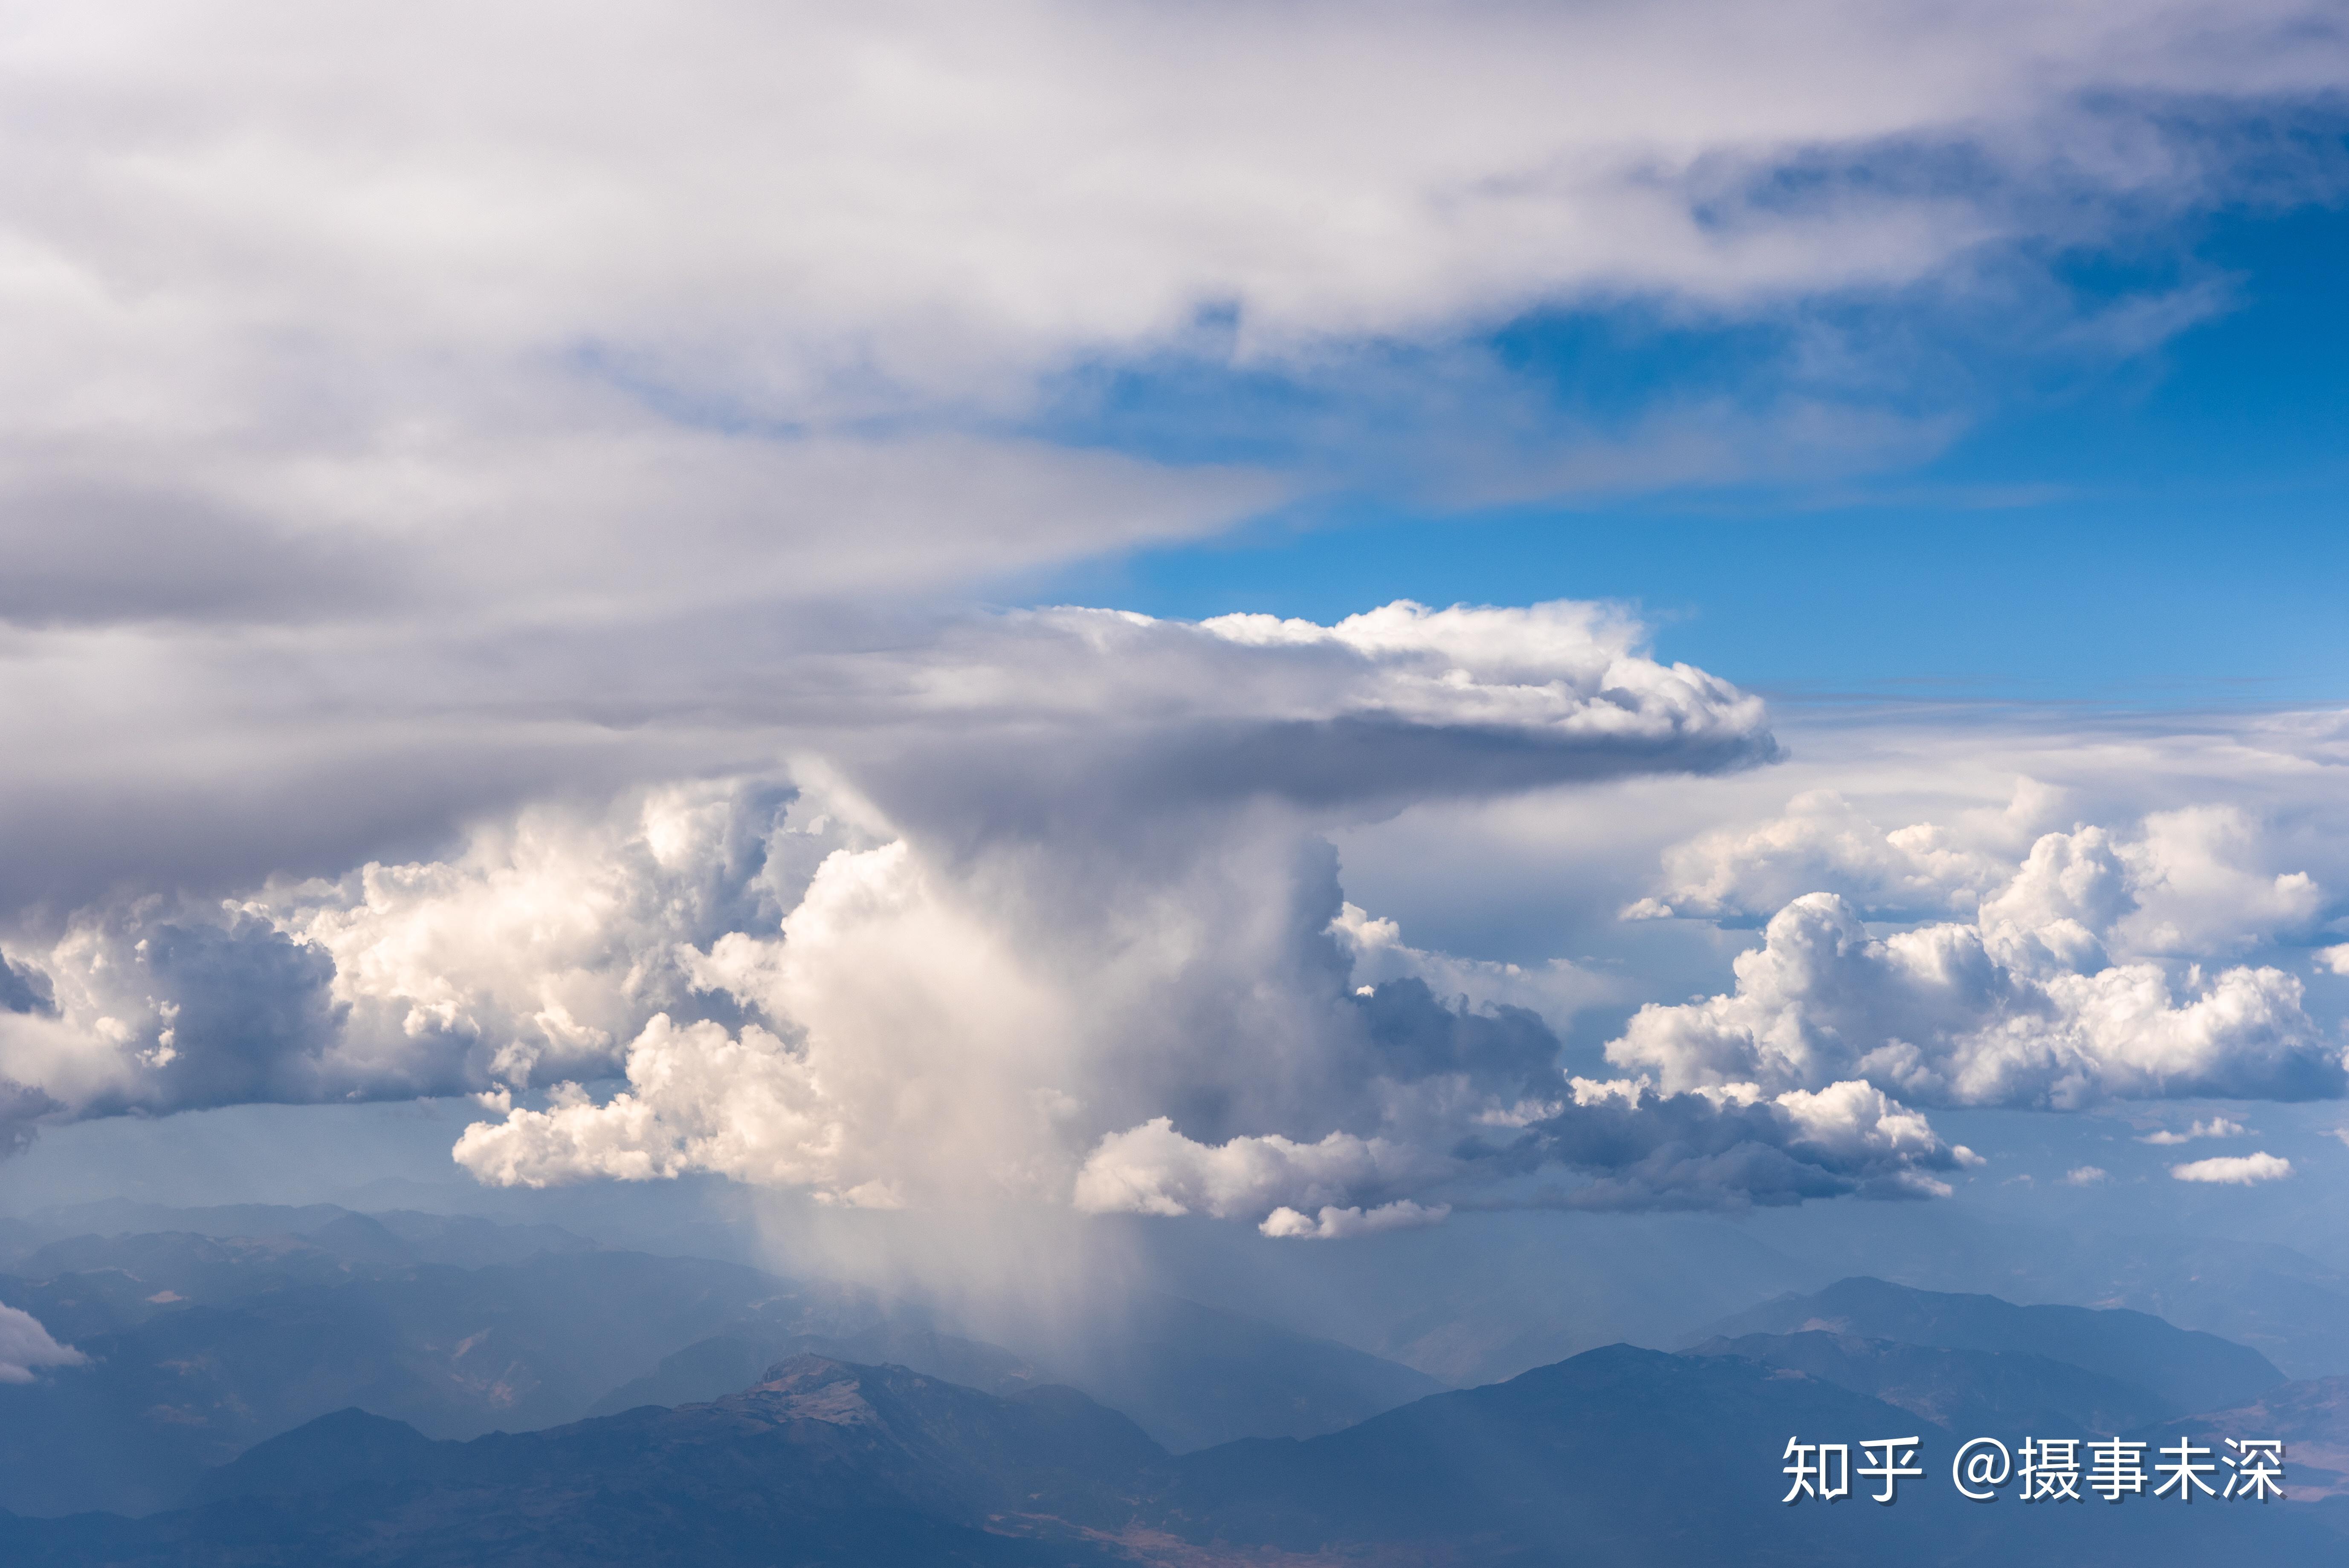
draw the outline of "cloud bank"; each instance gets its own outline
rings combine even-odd
[[[131,895],[89,904],[43,944],[12,942],[0,1048],[17,1142],[40,1120],[232,1103],[473,1093],[487,1108],[453,1152],[481,1181],[528,1185],[712,1173],[872,1208],[994,1199],[1247,1223],[1277,1239],[1342,1239],[1491,1207],[1695,1208],[1945,1192],[1976,1161],[1928,1120],[1934,1106],[2075,1108],[2112,1098],[2339,1095],[2342,1048],[2306,1010],[2302,978],[2272,964],[2180,958],[2260,953],[2325,919],[2330,895],[2247,810],[2164,807],[2121,827],[2044,830],[2061,797],[2025,781],[2006,806],[1888,831],[1843,799],[1806,795],[1780,820],[1700,836],[1667,851],[1654,902],[1728,920],[1806,881],[1735,963],[1733,991],[1641,1008],[1605,1052],[1618,1077],[1569,1069],[1560,1033],[1583,1007],[1637,997],[1633,979],[1600,963],[1496,963],[1423,947],[1348,896],[1328,836],[1435,801],[1505,802],[1541,789],[1551,811],[1577,812],[1612,779],[1721,777],[1777,755],[1760,705],[1706,673],[1651,657],[1636,624],[1605,605],[1433,610],[1404,603],[1330,625],[1245,615],[1189,624],[1080,608],[971,617],[898,645],[779,664],[771,710],[798,744],[782,768],[576,796],[482,820],[442,856],[266,881],[216,902]],[[2240,1124],[2212,1119],[2177,1137],[2233,1136]]]
[[[543,806],[481,828],[450,858],[266,883],[209,910],[153,896],[97,906],[14,965],[49,1002],[0,1024],[0,1068],[67,1115],[163,1111],[212,1104],[478,1092],[501,1112],[467,1131],[456,1157],[485,1181],[528,1183],[710,1171],[881,1207],[981,1191],[1100,1211],[1202,1212],[1328,1236],[1424,1219],[1459,1201],[1638,1205],[1792,1201],[1847,1191],[1923,1191],[1959,1159],[1913,1114],[1857,1084],[1785,1094],[1655,1095],[1634,1084],[1568,1084],[1552,1026],[1521,1005],[1439,997],[1426,983],[1479,970],[1365,937],[1378,923],[1346,907],[1322,830],[1420,799],[1750,765],[1774,754],[1760,705],[1703,672],[1647,657],[1636,624],[1601,605],[1432,611],[1402,603],[1328,626],[1249,615],[1187,624],[1093,611],[1050,610],[964,624],[931,647],[819,666],[853,701],[784,779],[719,780],[634,791],[596,810]]]

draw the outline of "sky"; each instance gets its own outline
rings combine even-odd
[[[503,1193],[718,1181],[802,1212],[920,1215],[980,1203],[1107,1228],[1225,1226],[1236,1245],[1305,1247],[1556,1212],[1713,1217],[2085,1199],[2282,1236],[2349,1173],[2349,676],[2339,634],[2349,200],[2349,35],[2324,6],[1709,5],[757,6],[660,6],[10,8],[0,14],[0,312],[14,348],[0,370],[0,1196],[15,1205],[195,1180],[235,1128],[224,1192],[347,1196],[392,1173]]]

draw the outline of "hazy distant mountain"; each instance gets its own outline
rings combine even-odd
[[[171,1233],[219,1239],[293,1237],[330,1254],[371,1262],[436,1263],[468,1268],[522,1262],[541,1253],[596,1251],[597,1243],[549,1223],[503,1223],[471,1216],[405,1211],[363,1213],[329,1204],[298,1206],[245,1204],[181,1209],[111,1199],[45,1211],[29,1218],[0,1222],[0,1269],[23,1274],[23,1261],[54,1242]]]
[[[28,1311],[89,1357],[86,1365],[50,1369],[31,1384],[0,1385],[0,1506],[50,1514],[98,1507],[137,1510],[171,1504],[202,1469],[326,1412],[354,1404],[413,1423],[432,1436],[457,1437],[574,1420],[618,1379],[753,1311],[804,1331],[863,1327],[875,1314],[872,1305],[733,1264],[603,1251],[538,1252],[523,1262],[472,1268],[403,1261],[413,1249],[388,1224],[342,1215],[309,1237],[214,1238],[179,1233],[51,1242],[0,1278],[0,1300]]]
[[[2194,1416],[2135,1434],[2157,1444],[2174,1442],[2181,1436],[2217,1449],[2217,1439],[2280,1439],[2285,1442],[2291,1490],[2296,1499],[2331,1498],[2349,1511],[2349,1377],[2332,1377],[2289,1383],[2268,1391],[2260,1399],[2238,1408]]]
[[[2349,1544],[2311,1507],[2196,1511],[2136,1506],[2044,1510],[1961,1501],[1948,1480],[1957,1440],[1919,1425],[1916,1415],[1794,1372],[1733,1357],[1675,1356],[1614,1346],[1492,1386],[1423,1400],[1337,1435],[1299,1442],[1238,1442],[1181,1460],[1172,1522],[1186,1535],[1337,1556],[1350,1547],[1378,1562],[1651,1564],[1660,1568],[1723,1564],[2127,1564],[2255,1561],[2271,1568],[2336,1564]],[[1858,1499],[1786,1507],[1778,1460],[1789,1435],[1849,1440],[1920,1434],[1924,1478],[1905,1483],[1891,1508]]]
[[[1889,1509],[1865,1498],[1785,1507],[1780,1452],[1789,1433],[1856,1441],[1917,1431],[1914,1415],[1803,1375],[1734,1357],[1683,1357],[1615,1346],[1480,1389],[1438,1395],[1321,1439],[1248,1440],[1173,1460],[1126,1420],[1071,1390],[1048,1387],[999,1398],[906,1372],[802,1358],[772,1370],[763,1385],[711,1404],[636,1411],[543,1432],[435,1443],[397,1424],[347,1411],[264,1445],[212,1479],[217,1502],[152,1519],[0,1520],[0,1559],[26,1568],[370,1564],[381,1568],[627,1563],[644,1568],[928,1563],[1216,1565],[1374,1563],[1385,1568],[1490,1568],[1570,1563],[1657,1568],[2010,1563],[2043,1568],[2254,1561],[2268,1568],[2331,1568],[2349,1547],[2319,1505],[2177,1508],[2150,1501],[2042,1510],[1963,1503],[1946,1482],[1952,1441],[1926,1429],[1924,1469]]]
[[[1143,1294],[1096,1323],[1082,1338],[1056,1338],[1019,1354],[905,1320],[879,1323],[852,1334],[807,1335],[795,1321],[742,1321],[665,1359],[658,1367],[598,1398],[589,1414],[615,1413],[645,1403],[669,1405],[715,1398],[742,1387],[761,1367],[790,1356],[809,1352],[850,1362],[901,1365],[933,1377],[1000,1394],[1047,1381],[1069,1384],[1129,1416],[1172,1451],[1186,1451],[1246,1436],[1309,1436],[1335,1430],[1444,1387],[1437,1379],[1357,1349],[1171,1296]]]
[[[91,1359],[0,1390],[0,1507],[45,1515],[98,1508],[137,1511],[175,1504],[199,1472],[274,1434],[348,1405],[409,1422],[436,1439],[543,1428],[600,1411],[701,1401],[740,1390],[771,1362],[807,1350],[864,1363],[897,1363],[947,1380],[999,1393],[1051,1380],[1073,1384],[1132,1415],[1168,1445],[1187,1449],[1244,1435],[1308,1435],[1335,1429],[1443,1387],[1433,1378],[1354,1349],[1172,1298],[1148,1297],[1101,1319],[1083,1341],[1049,1340],[1053,1363],[962,1337],[856,1287],[784,1280],[739,1264],[605,1251],[558,1229],[419,1213],[362,1215],[327,1206],[171,1212],[111,1202],[41,1217],[19,1232],[11,1272],[0,1274],[0,1301],[29,1311]],[[242,1224],[278,1227],[257,1236],[190,1231],[51,1236],[55,1226],[78,1221],[134,1224],[163,1215],[222,1232]]]
[[[1798,1370],[1822,1381],[1883,1400],[1957,1435],[2116,1435],[2168,1415],[2168,1405],[2147,1390],[2041,1356],[1911,1345],[1816,1330],[1795,1334],[1715,1337],[1692,1348],[1691,1355],[1731,1355],[1772,1367]]]
[[[1446,1385],[1419,1371],[1349,1346],[1169,1295],[1142,1294],[1081,1339],[1014,1346],[1050,1377],[1071,1384],[1131,1417],[1170,1451],[1184,1452],[1247,1436],[1309,1436],[1340,1429],[1382,1411],[1444,1389]]]
[[[1781,1296],[1713,1324],[1692,1340],[1817,1331],[1922,1346],[2040,1356],[2142,1389],[2158,1400],[2152,1418],[2243,1405],[2286,1380],[2281,1371],[2257,1352],[2207,1333],[2179,1329],[2158,1317],[2134,1311],[2054,1305],[2019,1306],[1989,1295],[1930,1293],[1864,1276],[1838,1282],[1814,1295]]]
[[[2157,1239],[2127,1238],[2085,1250],[2105,1267],[2090,1275],[2083,1259],[2071,1259],[2067,1273],[2081,1283],[2054,1296],[2133,1307],[2180,1326],[2202,1329],[2257,1349],[2291,1376],[2302,1378],[2349,1373],[2349,1276],[2281,1244],[2168,1236]],[[2052,1276],[2064,1265],[2064,1249],[2057,1249],[2047,1268]]]
[[[2291,1377],[2310,1378],[2349,1373],[2349,1272],[2337,1247],[2330,1263],[2273,1242],[2181,1233],[2134,1233],[2093,1224],[2056,1224],[2022,1212],[1984,1213],[1952,1205],[1935,1205],[1927,1217],[1861,1204],[1837,1212],[1832,1225],[1804,1224],[1801,1233],[1806,1253],[1823,1265],[1812,1281],[1767,1285],[1747,1292],[1755,1300],[1774,1290],[1815,1288],[1818,1281],[1863,1273],[1928,1290],[1992,1293],[2007,1300],[2125,1307],[2153,1315],[2180,1327],[2204,1330],[2258,1350]],[[1764,1234],[1784,1233],[1783,1216],[1763,1216]]]
[[[0,1557],[22,1565],[134,1563],[460,1565],[517,1563],[840,1564],[871,1568],[964,1563],[1040,1568],[1129,1561],[1087,1533],[1123,1528],[1164,1478],[1164,1454],[1130,1422],[1068,1388],[1044,1387],[1005,1399],[894,1368],[856,1367],[805,1357],[775,1368],[761,1385],[712,1404],[636,1411],[543,1432],[435,1443],[398,1424],[347,1411],[264,1445],[212,1480],[220,1502],[150,1520],[0,1521]]]

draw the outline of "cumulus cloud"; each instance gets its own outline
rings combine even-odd
[[[2024,931],[2077,923],[2116,954],[2207,956],[2307,932],[2327,906],[2325,892],[2304,869],[2278,869],[2266,827],[2238,805],[2205,803],[2147,813],[2128,832],[2082,824],[2067,834],[2038,830],[2059,809],[2059,792],[2024,778],[2004,812],[1964,812],[1952,824],[1921,821],[1888,830],[1837,792],[1819,789],[1797,796],[1778,817],[1753,827],[1715,830],[1667,850],[1658,891],[1625,909],[1626,917],[1764,918],[1806,892],[1831,892],[1872,920],[1917,920],[1954,913]],[[2025,829],[2029,853],[2018,867],[2013,838]]]
[[[2290,1161],[2261,1150],[2249,1155],[2216,1157],[2173,1166],[2170,1172],[2176,1180],[2197,1183],[2250,1185],[2288,1178],[2293,1173]]]
[[[1412,946],[1404,941],[1399,923],[1373,916],[1351,903],[1343,905],[1330,930],[1348,952],[1358,987],[1366,991],[1386,982],[1407,979],[1422,982],[1435,996],[1483,1005],[1506,1005],[1539,1014],[1554,1026],[1563,1026],[1580,1009],[1617,996],[1621,981],[1556,956],[1536,965],[1477,959]]]
[[[2251,817],[2239,808],[2203,806],[2149,813],[2128,836],[2092,825],[2038,836],[2019,863],[1951,846],[1930,823],[1883,833],[1837,797],[1811,796],[1762,830],[1700,838],[1667,861],[1703,877],[1674,883],[1671,898],[1715,914],[1751,907],[1755,895],[1814,876],[1830,887],[1793,898],[1769,918],[1762,945],[1735,959],[1735,990],[1684,1005],[1645,1006],[1607,1051],[1617,1066],[1653,1074],[1667,1089],[1742,1080],[1784,1088],[1860,1077],[1919,1104],[2075,1107],[2103,1098],[2219,1096],[2298,1099],[2340,1094],[2349,1084],[2342,1049],[2304,1011],[2302,981],[2274,965],[2173,968],[2162,959],[2220,957],[2305,929],[2325,905],[2313,876],[2260,866],[2268,851]],[[1866,922],[1942,902],[1971,908],[1971,919],[1934,921],[1879,934]]]
[[[1290,1237],[1339,1238],[1480,1206],[1692,1207],[1935,1193],[1973,1157],[1938,1136],[1918,1107],[2079,1104],[2140,1095],[2303,1097],[2341,1091],[2341,1051],[2303,1011],[2298,979],[2272,966],[2169,966],[2127,945],[2161,888],[2200,887],[2237,921],[2302,919],[2302,904],[2224,816],[2175,812],[2155,829],[2032,833],[2054,797],[2033,789],[1940,836],[1863,832],[1871,814],[1824,795],[1798,804],[1799,831],[1737,834],[1706,865],[1795,867],[1821,841],[1894,900],[1964,893],[1975,916],[1880,933],[1841,894],[1805,893],[1776,913],[1725,995],[1641,1008],[1607,1053],[1622,1078],[1568,1078],[1558,1034],[1582,1008],[1622,995],[1621,978],[1568,963],[1495,964],[1408,944],[1400,925],[1347,900],[1325,834],[1419,801],[1737,768],[1775,755],[1760,706],[1703,672],[1651,658],[1636,625],[1605,606],[1431,610],[1406,603],[1329,625],[1247,615],[1193,624],[1070,608],[962,620],[924,641],[798,661],[779,708],[801,740],[789,770],[629,789],[487,819],[445,856],[268,881],[212,905],[159,897],[98,903],[8,960],[31,1008],[0,1015],[0,1073],[25,1086],[18,1128],[46,1118],[228,1102],[479,1092],[492,1109],[455,1152],[483,1181],[527,1184],[714,1172],[874,1207],[990,1192],[1100,1212],[1209,1214]],[[1717,884],[1724,911],[1757,879],[1738,871]],[[2198,861],[2177,843],[2234,846]],[[2194,926],[2224,948],[2226,920]]]
[[[2174,1146],[2199,1139],[2245,1136],[2247,1130],[2243,1125],[2223,1117],[2215,1117],[2206,1121],[2197,1120],[2182,1132],[2165,1129],[2140,1137],[2137,1141],[2158,1146]]]
[[[1325,1205],[1313,1219],[1287,1207],[1276,1208],[1258,1226],[1261,1234],[1278,1239],[1340,1239],[1441,1222],[1450,1212],[1448,1205],[1423,1206],[1405,1199],[1366,1211],[1357,1207],[1340,1209]]]
[[[1625,909],[1626,918],[1765,916],[1804,892],[1834,890],[1870,913],[1943,913],[1974,909],[1982,896],[2012,877],[2012,861],[1954,840],[1943,827],[1924,821],[1886,832],[1836,790],[1813,790],[1794,798],[1781,816],[1756,827],[1718,830],[1667,851],[1662,888]],[[2043,789],[2017,799],[2035,805]]]
[[[1857,1083],[1781,1092],[1660,1097],[1635,1084],[1568,1088],[1553,1024],[1606,992],[1572,965],[1490,965],[1404,946],[1395,927],[1344,903],[1323,830],[1416,799],[1750,764],[1773,750],[1759,704],[1701,671],[1647,657],[1636,625],[1605,606],[1431,610],[1406,603],[1330,625],[1248,615],[1190,624],[1066,608],[965,624],[936,646],[820,666],[862,703],[782,779],[719,780],[628,791],[605,805],[547,803],[481,826],[450,857],[270,882],[212,908],[155,897],[96,907],[26,962],[54,1005],[0,1026],[0,1068],[52,1098],[60,1114],[472,1090],[498,1113],[467,1130],[455,1156],[484,1181],[526,1184],[709,1171],[879,1207],[984,1191],[1103,1212],[1201,1212],[1329,1238],[1438,1219],[1454,1201],[1686,1205],[1928,1191],[1958,1158],[1911,1112]],[[1561,1198],[1525,1185],[1562,1175],[1576,1184]]]
[[[1074,1200],[1086,1212],[1256,1217],[1268,1236],[1333,1236],[1365,1228],[1379,1214],[1420,1222],[1425,1211],[1394,1192],[1444,1193],[1482,1207],[1520,1204],[1607,1210],[1781,1204],[1857,1192],[1874,1197],[1945,1196],[1950,1187],[1932,1174],[1981,1162],[1970,1150],[1943,1143],[1922,1117],[1857,1081],[1765,1099],[1747,1085],[1709,1094],[1660,1095],[1643,1081],[1575,1079],[1556,1099],[1472,1106],[1450,1120],[1454,1140],[1334,1133],[1311,1146],[1276,1137],[1237,1138],[1215,1146],[1183,1136],[1163,1118],[1102,1140],[1079,1175]],[[1547,1174],[1554,1179],[1509,1189],[1497,1183]],[[1423,1118],[1431,1108],[1423,1102],[1396,1108]]]
[[[39,1369],[83,1365],[87,1358],[80,1351],[55,1340],[40,1322],[27,1312],[0,1304],[0,1383],[26,1383],[32,1381]]]
[[[600,806],[549,802],[481,826],[447,859],[365,865],[336,877],[274,880],[212,907],[157,896],[93,906],[41,951],[22,950],[7,970],[15,1010],[0,1015],[0,1071],[82,1112],[489,1089],[587,1079],[702,1050],[695,1023],[724,1025],[742,1062],[764,1059],[763,1037],[734,1032],[757,1006],[777,1022],[833,1016],[813,956],[841,943],[840,965],[883,963],[892,943],[935,958],[901,993],[936,997],[923,1032],[968,1032],[952,985],[989,973],[1007,1008],[1001,1037],[1068,1031],[1049,1000],[1087,985],[1064,954],[1026,959],[992,949],[1030,929],[1068,945],[1071,919],[1103,919],[1111,954],[1086,953],[1146,991],[1158,940],[1186,954],[1265,943],[1276,969],[1309,947],[1317,973],[1344,967],[1326,930],[1336,909],[1297,902],[1312,830],[1409,799],[1653,771],[1739,767],[1771,754],[1760,704],[1702,672],[1647,658],[1635,625],[1600,605],[1437,611],[1403,603],[1328,626],[1243,616],[1192,624],[1071,608],[968,622],[927,647],[812,660],[800,777],[655,786]],[[1309,906],[1299,931],[1243,916],[1211,938],[1201,923],[1268,895],[1282,918]],[[850,1036],[883,1026],[861,1015],[833,1026]]]
[[[2109,1180],[2109,1172],[2102,1168],[2092,1165],[2085,1165],[2067,1171],[2064,1179],[2067,1184],[2077,1186],[2090,1186],[2102,1184]]]

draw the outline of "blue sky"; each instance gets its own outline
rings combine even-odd
[[[1923,454],[1863,449],[1853,467],[1777,480],[1454,507],[1427,494],[1425,469],[1391,467],[1387,427],[1413,417],[1391,403],[1352,407],[1342,389],[1198,369],[1116,378],[1092,416],[1097,438],[1203,457],[1296,460],[1330,486],[1224,538],[1070,572],[1034,590],[1037,600],[1110,601],[1157,614],[1194,616],[1246,609],[1327,620],[1402,596],[1437,603],[1602,597],[1632,601],[1657,625],[1660,648],[1789,701],[1990,699],[2193,707],[2323,703],[2349,688],[2349,641],[2339,634],[2349,546],[2349,211],[2316,202],[2286,210],[2223,211],[2134,240],[2135,257],[2077,253],[2051,270],[2078,316],[2123,307],[2194,281],[2209,292],[2197,319],[2127,352],[2022,343],[1937,299],[1876,301],[1847,312],[1854,338],[1939,336],[1929,362],[1889,365],[1884,386],[1845,394],[1855,407],[1948,423]],[[1566,447],[1660,402],[1721,397],[1762,412],[1786,391],[1786,321],[1657,325],[1648,306],[1514,323],[1473,349],[1500,355],[1517,375],[1476,387],[1490,404],[1435,410],[1449,428],[1516,418],[1547,396],[1549,418],[1516,439]]]

